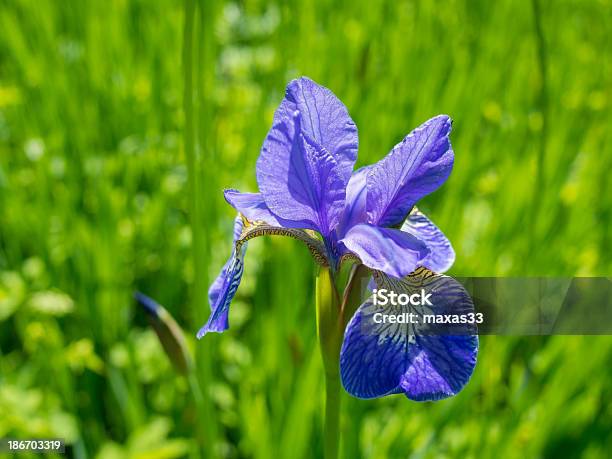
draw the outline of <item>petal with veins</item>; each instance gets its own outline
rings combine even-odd
[[[421,212],[418,209],[414,208],[400,229],[415,236],[425,243],[430,251],[429,255],[421,262],[421,265],[435,272],[442,273],[448,270],[453,264],[455,260],[455,253],[451,244],[442,231]]]
[[[432,272],[421,267],[414,273],[401,280],[390,278],[379,272],[373,273],[379,288],[391,289],[396,293],[414,294],[424,288],[431,293],[432,306],[427,306],[425,310],[407,306],[375,306],[371,297],[360,306],[347,326],[341,350],[340,365],[342,384],[349,393],[359,398],[373,398],[396,393],[403,393],[410,399],[417,401],[437,400],[454,395],[460,391],[470,378],[475,366],[478,349],[478,339],[475,325],[436,324],[431,325],[404,323],[378,323],[374,320],[375,314],[381,313],[398,315],[405,312],[413,312],[423,318],[425,313],[437,316],[469,314],[474,312],[472,300],[460,284],[452,278]]]
[[[362,263],[372,269],[382,271],[391,276],[401,278],[413,271],[430,253],[425,243],[408,233],[395,229],[378,227],[366,224],[358,224],[350,229],[340,242],[350,251],[359,257]]]
[[[451,127],[451,119],[445,115],[440,115],[429,120],[413,131],[384,158],[373,166],[367,177],[367,210],[369,223],[381,226],[393,226],[401,223],[418,200],[440,187],[447,179],[452,169],[454,157],[449,138]]]

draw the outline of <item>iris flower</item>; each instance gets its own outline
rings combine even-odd
[[[258,193],[244,193],[231,189],[225,191],[225,198],[238,212],[234,227],[234,244],[231,256],[209,289],[211,316],[198,333],[198,339],[208,332],[221,332],[227,329],[229,307],[241,280],[247,240],[262,235],[284,235],[300,240],[307,245],[315,261],[335,279],[344,263],[352,263],[361,280],[373,279],[378,288],[392,289],[397,293],[414,291],[421,286],[444,293],[442,302],[433,307],[434,313],[461,309],[469,312],[471,305],[461,287],[450,278],[441,274],[453,265],[455,254],[448,239],[415,205],[417,201],[440,187],[448,177],[453,167],[454,155],[449,138],[452,120],[446,115],[436,116],[412,131],[379,162],[354,171],[358,148],[357,128],[343,103],[328,89],[307,78],[301,78],[288,83],[285,96],[274,115],[273,124],[264,141],[256,167]],[[352,292],[345,291],[337,300],[343,336],[338,343],[340,374],[344,389],[358,398],[373,398],[401,392],[413,400],[435,400],[456,394],[466,384],[475,366],[478,344],[476,333],[452,334],[422,333],[406,325],[374,326],[371,316],[377,309],[369,299],[352,307],[346,303]]]

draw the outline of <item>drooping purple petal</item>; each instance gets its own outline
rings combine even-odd
[[[290,124],[285,118],[273,126],[266,139],[257,163],[257,178],[262,195],[269,209],[280,218],[290,221],[293,228],[305,228],[319,231],[326,237],[336,225],[344,207],[346,182],[342,179],[337,161],[325,148],[302,132],[301,125],[301,113],[295,112]]]
[[[413,131],[384,158],[373,166],[367,177],[367,210],[369,223],[381,226],[394,226],[404,220],[411,209],[419,199],[439,188],[447,179],[452,169],[454,157],[449,138],[451,127],[451,119],[445,115],[440,115],[429,120]]]
[[[478,346],[478,337],[474,335],[451,336],[416,336],[414,345],[409,346],[409,359],[411,363],[400,381],[400,389],[409,399],[417,401],[434,401],[450,397],[457,394],[464,386],[470,378],[475,366]]]
[[[344,238],[339,241],[350,251],[359,257],[362,263],[372,269],[376,269],[394,277],[401,278],[412,272],[430,253],[425,243],[408,233],[395,229],[377,227],[366,224],[359,224],[349,229]]]
[[[346,195],[346,201],[344,209],[337,232],[340,238],[344,235],[348,229],[357,224],[367,222],[366,205],[366,198],[367,194],[366,181],[367,174],[372,166],[367,166],[359,169],[352,174],[347,186]]]
[[[450,269],[455,260],[455,253],[451,244],[442,231],[421,212],[415,208],[411,212],[401,228],[401,230],[412,234],[425,243],[430,250],[429,255],[420,264],[435,272],[442,273]]]
[[[222,268],[219,274],[212,283],[209,288],[208,293],[209,304],[212,310],[217,302],[217,300],[223,287],[225,280],[227,277],[227,273],[232,261],[231,256],[226,262]]]
[[[292,121],[293,114],[297,109],[302,115],[302,132],[316,143],[328,151],[338,164],[338,174],[345,185],[349,180],[357,157],[358,143],[357,127],[351,118],[346,107],[335,95],[332,91],[305,77],[303,77],[292,81],[287,85],[285,97],[274,116],[274,124],[284,121]]]
[[[474,312],[473,303],[461,285],[453,279],[422,269],[402,280],[390,279],[379,284],[379,288],[391,289],[396,293],[414,294],[422,289],[431,294],[432,305],[425,308],[406,306],[382,306],[374,305],[371,297],[357,310],[346,329],[340,357],[341,380],[348,393],[360,398],[373,398],[396,393],[403,393],[410,399],[417,401],[437,400],[454,395],[462,389],[469,379],[475,366],[478,348],[478,339],[474,325],[428,325],[405,323],[376,323],[382,320],[382,314],[399,316],[403,313],[412,313],[422,319],[426,313],[437,316],[470,314]],[[382,279],[379,272],[377,279]]]
[[[202,338],[207,332],[222,332],[229,328],[228,317],[230,304],[236,293],[242,277],[244,257],[246,250],[246,244],[243,244],[240,248],[234,249],[232,257],[224,267],[218,279],[214,282],[209,291],[209,300],[214,300],[210,316],[206,324],[197,332],[197,337]]]
[[[222,332],[228,328],[228,316],[230,304],[235,295],[241,280],[247,243],[251,239],[262,236],[288,236],[305,244],[316,263],[322,266],[329,266],[324,244],[317,236],[310,231],[280,226],[276,224],[271,224],[260,219],[248,220],[239,215],[235,220],[234,231],[234,245],[230,259],[224,265],[219,275],[211,285],[208,292],[211,309],[211,313],[207,322],[197,334],[199,339],[209,332]],[[238,194],[230,194],[234,197],[239,196],[236,201],[248,208],[257,208],[258,199],[251,194]]]
[[[228,320],[229,307],[240,283],[243,271],[243,263],[247,245],[245,242],[239,247],[234,246],[232,250],[232,255],[222,268],[220,273],[209,288],[208,295],[211,309],[211,313],[207,322],[198,332],[197,337],[202,338],[207,332],[223,332],[229,327]],[[233,238],[234,245],[239,240],[243,227],[243,221],[238,215],[234,221]]]
[[[340,369],[343,386],[348,393],[358,398],[367,399],[381,397],[395,392],[406,369],[406,339],[399,333],[384,335],[382,330],[378,332],[370,331],[369,323],[373,323],[373,314],[379,310],[373,310],[371,301],[363,304],[356,312],[346,328],[340,356]]]

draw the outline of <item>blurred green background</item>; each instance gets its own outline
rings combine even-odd
[[[612,4],[609,0],[394,2],[310,0],[279,2],[256,0],[196,4],[193,56],[199,217],[195,238],[190,226],[190,200],[183,135],[183,3],[169,0],[100,0],[94,1],[0,0],[0,437],[63,437],[68,441],[70,458],[200,458],[202,432],[214,437],[214,453],[227,458],[308,458],[321,456],[323,372],[316,343],[313,283],[315,269],[305,248],[286,238],[257,239],[250,244],[243,281],[231,311],[231,331],[195,342],[194,334],[208,316],[208,306],[193,302],[229,256],[233,212],[221,197],[224,186],[255,192],[255,160],[287,81],[305,74],[331,89],[344,101],[360,130],[359,166],[376,161],[415,126],[441,112],[454,118],[455,168],[448,182],[419,205],[450,237],[458,256],[451,275],[603,276],[612,274],[612,46]],[[343,397],[343,458],[565,457],[608,458],[612,450],[612,339],[608,337],[551,337],[483,337],[476,371],[467,387],[455,398],[435,403],[413,403],[398,395],[370,402]],[[198,414],[188,378],[177,375],[131,295],[137,288],[163,303],[183,327],[196,354],[206,409]],[[193,241],[198,239],[198,271],[193,262]]]

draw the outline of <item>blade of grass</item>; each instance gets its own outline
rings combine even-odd
[[[206,310],[207,302],[205,280],[206,282],[206,259],[203,255],[205,247],[200,222],[201,222],[200,189],[198,178],[198,165],[195,148],[194,113],[193,99],[194,95],[193,78],[193,49],[195,14],[195,7],[194,0],[185,0],[184,21],[183,61],[184,84],[183,107],[185,120],[184,135],[184,145],[187,162],[188,180],[188,196],[192,236],[194,273],[193,300],[192,305],[196,326],[202,322],[202,313]],[[199,424],[198,430],[204,433],[205,437],[200,439],[204,457],[215,457],[216,427],[216,418],[213,414],[211,397],[205,388],[202,393],[202,413],[198,413],[197,420]],[[198,346],[196,354],[196,366],[198,378],[206,384],[211,383],[211,357],[208,346]],[[202,386],[190,380],[192,387],[196,390]]]

